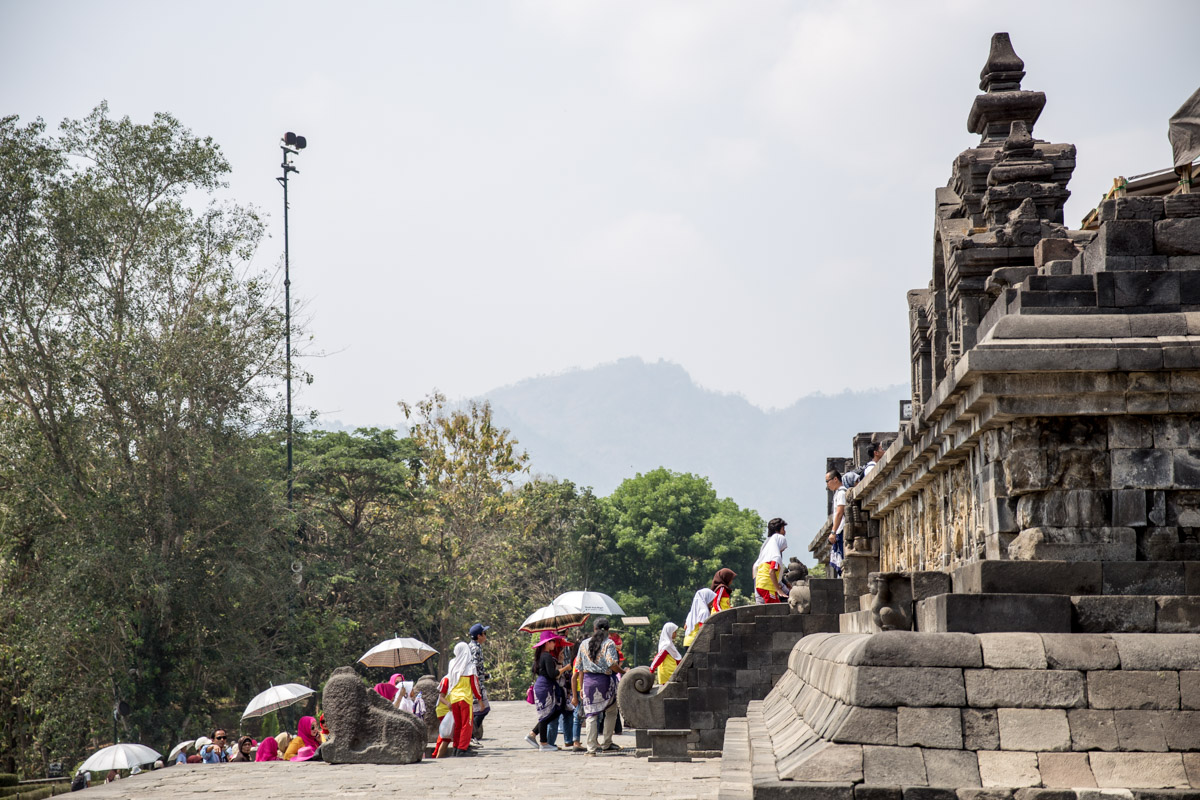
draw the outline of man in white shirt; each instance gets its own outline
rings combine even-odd
[[[865,466],[863,474],[865,478],[877,465],[877,462],[883,457],[884,449],[882,442],[875,442],[873,447],[869,461]]]
[[[842,477],[838,470],[834,469],[826,473],[826,484],[827,488],[834,491],[833,504],[833,515],[831,524],[829,540],[831,546],[830,565],[833,569],[835,578],[840,576],[844,553],[843,532],[845,525],[845,517],[847,489],[843,484]]]

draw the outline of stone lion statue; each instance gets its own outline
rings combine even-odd
[[[352,667],[341,667],[333,671],[322,692],[322,705],[330,734],[321,748],[321,758],[328,763],[410,764],[422,760],[426,742],[426,726],[424,721],[413,714],[396,709],[376,692],[369,690]]]
[[[798,614],[809,613],[811,609],[811,595],[808,580],[808,569],[798,558],[792,557],[789,562],[784,574],[784,579],[790,587],[788,602],[791,611]]]

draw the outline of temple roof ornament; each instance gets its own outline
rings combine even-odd
[[[1008,32],[993,34],[988,60],[981,72],[980,88],[986,93],[976,97],[969,114],[968,130],[983,136],[982,143],[999,142],[1007,138],[1013,121],[1023,121],[1031,136],[1035,124],[1046,103],[1045,93],[1021,90],[1021,81],[1025,74],[1023,61],[1014,52]]]

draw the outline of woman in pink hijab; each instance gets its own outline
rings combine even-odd
[[[393,702],[398,690],[396,685],[404,680],[403,674],[397,673],[392,675],[388,682],[375,684],[374,690],[389,702]]]
[[[301,739],[303,743],[296,755],[291,760],[295,762],[301,762],[309,760],[315,756],[320,744],[317,732],[317,720],[311,716],[305,716],[299,720],[297,736]]]
[[[271,737],[266,737],[258,746],[254,759],[256,762],[271,761],[276,761],[280,760],[278,753],[278,743],[276,739]]]

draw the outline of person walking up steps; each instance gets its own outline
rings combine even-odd
[[[688,614],[685,619],[683,643],[685,647],[690,647],[698,635],[701,628],[711,614],[711,608],[717,594],[711,589],[703,588],[696,591]]]
[[[660,684],[666,684],[682,659],[682,656],[674,643],[674,637],[678,630],[678,625],[672,622],[667,622],[661,630],[657,654],[650,668],[655,674],[655,681]]]
[[[768,524],[768,535],[753,566],[753,572],[755,577],[756,603],[760,604],[781,603],[784,599],[784,592],[780,581],[780,577],[784,563],[782,554],[788,548],[785,536],[786,522],[780,518],[774,518]]]

